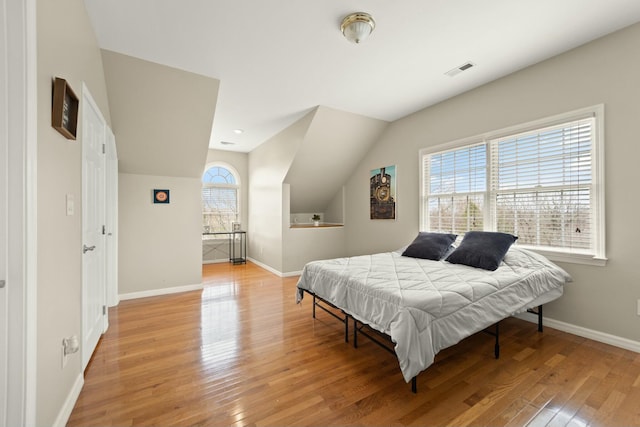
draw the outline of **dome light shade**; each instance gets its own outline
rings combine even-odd
[[[356,43],[360,43],[366,39],[371,33],[375,27],[375,20],[367,13],[361,12],[357,12],[349,15],[344,18],[341,25],[341,30],[345,38],[351,42]]]

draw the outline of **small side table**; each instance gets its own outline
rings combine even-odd
[[[246,264],[247,245],[246,238],[246,231],[231,231],[227,232],[206,232],[202,235],[224,235],[228,236],[229,245],[228,249],[229,257],[229,262],[236,264]]]
[[[229,245],[229,250],[230,262],[234,264],[246,264],[246,255],[247,251],[246,246],[246,231],[234,231],[229,233],[230,234]]]

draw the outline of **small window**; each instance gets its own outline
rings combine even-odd
[[[233,230],[233,223],[239,221],[240,214],[239,205],[239,190],[240,192],[239,180],[236,173],[229,167],[215,165],[210,167],[204,172],[202,180],[203,184],[202,191],[203,229],[204,233],[224,232],[228,232]]]
[[[603,106],[599,106],[448,144],[445,150],[422,150],[420,155],[423,166],[422,179],[421,230],[462,234],[470,230],[500,231],[518,235],[518,245],[535,249],[555,260],[603,265],[605,260],[604,239],[604,173],[602,164]]]

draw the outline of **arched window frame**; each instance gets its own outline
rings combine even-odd
[[[212,229],[210,224],[207,224],[205,217],[204,204],[203,207],[203,232],[209,232],[222,231],[227,232],[232,231],[232,222],[240,222],[241,214],[241,180],[238,171],[231,165],[225,162],[221,162],[212,162],[207,164],[203,172],[201,179],[203,192],[202,197],[204,197],[204,191],[208,188],[231,188],[236,190],[236,214],[234,219],[229,223],[225,229]],[[205,182],[205,177],[208,171],[215,167],[222,168],[228,171],[233,177],[235,184],[213,183]]]

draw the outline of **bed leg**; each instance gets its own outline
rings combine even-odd
[[[417,376],[415,377],[413,377],[411,381],[412,382],[411,387],[412,392],[415,394],[417,394]]]
[[[312,316],[315,320],[316,316],[316,297],[314,293],[313,295],[313,303],[312,312]]]
[[[349,332],[349,316],[345,313],[344,312],[345,317],[344,321],[345,325],[345,343],[348,343],[349,341],[349,336],[348,338]]]
[[[495,339],[494,354],[496,359],[498,359],[500,354],[499,335],[499,321],[497,324],[496,322]]]
[[[354,348],[358,348],[357,337],[358,328],[357,325],[357,321],[354,317],[353,319],[354,333]]]
[[[538,332],[543,332],[543,308],[541,304],[539,307],[538,305]]]

